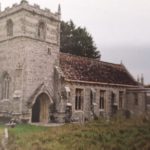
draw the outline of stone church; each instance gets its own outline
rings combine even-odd
[[[30,123],[33,122],[47,123],[56,122],[64,122],[77,121],[82,122],[86,120],[90,120],[98,116],[109,117],[115,114],[119,111],[123,111],[128,110],[133,115],[137,115],[145,113],[148,111],[147,98],[150,92],[150,90],[134,79],[123,64],[115,64],[92,59],[60,53],[60,23],[61,15],[59,6],[58,12],[53,13],[48,9],[43,10],[37,5],[30,6],[26,0],[22,0],[19,4],[14,4],[10,9],[9,7],[0,12],[0,117],[5,116],[9,116],[14,117],[20,120],[25,120]]]

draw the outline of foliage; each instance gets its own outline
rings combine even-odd
[[[66,53],[74,54],[75,55],[87,57],[92,58],[99,58],[100,56],[100,54],[95,45],[92,36],[87,32],[86,28],[78,27],[77,28],[73,22],[73,21],[66,22],[62,21],[61,24],[60,44],[60,51]]]

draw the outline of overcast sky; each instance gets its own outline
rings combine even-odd
[[[103,61],[107,61],[116,63],[120,63],[122,59],[124,64],[135,78],[139,75],[143,74],[145,78],[145,83],[150,83],[150,22],[150,0],[28,0],[29,4],[34,4],[34,3],[38,4],[43,8],[48,8],[52,10],[50,11],[56,12],[58,7],[59,2],[61,4],[62,12],[62,19],[66,21],[72,19],[77,26],[86,27],[89,32],[91,33],[98,48],[101,52]],[[2,4],[2,9],[8,6],[10,6],[14,3],[19,3],[21,0],[0,0]]]

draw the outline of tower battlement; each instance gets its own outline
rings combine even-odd
[[[38,4],[31,5],[26,1],[24,0],[19,3],[21,4],[19,4],[16,3],[12,5],[12,7],[7,7],[2,11],[0,13],[0,18],[11,15],[13,15],[11,14],[22,10],[30,11],[30,12],[45,16],[45,17],[55,20],[59,21],[60,19],[60,13],[58,12],[54,12],[56,13],[51,12],[51,10],[47,8],[43,9],[42,10]]]
[[[45,9],[41,9],[39,5],[35,4],[34,5],[30,5],[26,0],[22,0],[19,4],[13,4],[12,7],[6,7],[5,10],[0,12],[0,42],[1,42],[18,37],[24,37],[31,38],[35,40],[38,40],[48,42],[54,44],[59,44],[60,21],[61,16],[60,15],[60,4],[58,7],[58,12],[54,13],[51,12],[50,9],[46,8]]]

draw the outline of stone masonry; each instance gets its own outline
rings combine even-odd
[[[42,83],[49,94],[49,98],[51,103],[53,102],[54,92],[53,85],[54,87],[54,66],[58,65],[59,61],[58,56],[59,52],[60,20],[60,14],[58,13],[52,14],[49,9],[44,10],[40,9],[38,5],[30,6],[26,1],[22,1],[19,5],[15,4],[12,8],[8,8],[4,11],[0,13],[0,67],[0,77],[1,83],[6,72],[10,77],[9,86],[9,98],[2,99],[2,84],[0,85],[0,95],[1,99],[0,104],[0,112],[2,116],[5,112],[21,116],[23,115],[29,117],[31,112],[27,105],[29,99]],[[45,38],[43,39],[38,36],[38,28],[40,22],[44,23],[45,27]],[[7,20],[11,19],[13,23],[13,36],[7,36],[7,25],[6,27]],[[35,101],[33,98],[31,101]]]

